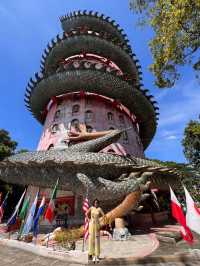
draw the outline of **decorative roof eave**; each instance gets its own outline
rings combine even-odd
[[[153,106],[143,93],[119,78],[109,73],[102,73],[101,71],[93,70],[75,70],[55,74],[47,78],[34,83],[35,85],[28,100],[30,108],[37,120],[43,123],[42,113],[45,107],[48,103],[52,96],[56,96],[70,92],[74,92],[82,90],[103,95],[112,98],[117,99],[133,113],[135,114],[140,125],[141,140],[145,149],[148,146],[156,131],[156,114]]]
[[[35,80],[34,80],[31,78],[26,89],[25,97],[24,99],[25,105],[29,111],[31,111],[30,102],[31,94],[33,91],[35,87],[44,77],[42,73],[35,73]],[[149,101],[152,105],[154,109],[156,116],[156,120],[160,119],[159,118],[159,112],[158,114],[159,107],[156,105],[158,104],[154,99],[152,95],[148,95],[149,91],[148,89],[142,89],[143,84],[139,85],[141,86],[136,86],[135,85],[136,89],[140,89],[140,91]],[[125,76],[119,76],[118,77],[117,72],[114,71],[110,73],[118,78],[127,82],[132,86],[132,82],[128,81]],[[98,70],[93,67],[91,67],[90,70],[105,72],[105,69],[103,68]],[[46,115],[42,115],[40,120],[39,121],[43,123]],[[77,69],[74,68],[70,70],[79,70],[81,69]],[[34,114],[33,116],[35,117]]]
[[[141,67],[138,63],[138,60],[136,59],[134,54],[127,53],[127,50],[119,46],[115,43],[94,34],[85,34],[75,35],[68,37],[64,34],[61,38],[57,34],[56,40],[52,40],[52,42],[48,44],[42,56],[41,65],[41,71],[46,75],[54,73],[58,67],[61,61],[68,57],[79,54],[86,53],[91,53],[99,55],[109,59],[118,65],[119,68],[127,75],[130,80],[137,81],[137,85],[142,80],[142,76]]]
[[[114,38],[116,38],[121,42],[127,43],[128,47],[129,46],[128,44],[129,40],[128,40],[127,36],[117,23],[109,17],[107,17],[104,15],[97,12],[89,11],[85,11],[87,10],[81,11],[79,10],[60,17],[60,19],[62,26],[63,30],[66,32],[70,31],[72,29],[80,27],[81,28],[86,27],[94,31],[99,32],[105,32],[112,36]]]

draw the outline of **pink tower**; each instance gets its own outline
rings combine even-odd
[[[41,62],[41,72],[35,74],[36,80],[31,79],[28,85],[25,100],[27,108],[31,111],[33,115],[44,127],[37,149],[42,150],[66,148],[74,143],[69,143],[68,136],[70,131],[79,131],[81,124],[86,126],[88,132],[125,128],[132,128],[126,131],[118,142],[108,146],[102,152],[114,153],[120,155],[132,155],[142,158],[144,157],[144,151],[148,146],[152,139],[155,133],[157,124],[156,111],[159,108],[154,106],[156,102],[152,100],[152,96],[147,94],[148,90],[142,89],[141,78],[141,68],[137,59],[131,49],[126,36],[116,23],[108,17],[91,12],[81,12],[79,11],[60,18],[63,30],[62,36],[57,35],[51,42],[44,51]],[[75,214],[80,211],[82,199],[77,197],[71,191],[65,192],[61,191],[57,198],[68,199],[74,204]],[[30,187],[33,192],[36,188]]]

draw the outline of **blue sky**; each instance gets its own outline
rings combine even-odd
[[[150,146],[146,151],[146,156],[163,160],[173,160],[179,162],[185,161],[182,149],[181,142],[185,125],[191,119],[197,119],[199,114],[200,99],[199,86],[189,66],[182,69],[182,79],[178,82],[174,88],[166,90],[160,90],[154,87],[154,78],[148,69],[152,60],[148,45],[149,40],[152,36],[152,31],[148,28],[140,29],[135,26],[136,18],[129,9],[128,5],[128,1],[116,0],[53,0],[1,0],[0,5],[0,34],[1,38],[0,47],[0,97],[1,101],[0,108],[0,127],[9,131],[11,135],[19,144],[18,148],[26,148],[30,150],[36,149],[42,129],[38,122],[34,120],[30,114],[25,108],[23,100],[26,85],[28,80],[33,74],[39,70],[40,61],[42,52],[48,42],[59,33],[61,32],[59,17],[71,11],[84,9],[98,11],[111,17],[118,22],[128,35],[131,44],[142,66],[144,82],[145,87],[149,89],[159,103],[160,111],[160,119],[156,135]]]

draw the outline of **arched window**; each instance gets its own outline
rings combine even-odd
[[[128,135],[126,131],[124,131],[122,135],[123,139],[123,142],[124,144],[128,144]]]
[[[52,144],[50,144],[47,150],[50,150],[54,148],[54,145]]]
[[[140,137],[136,134],[136,140],[139,145],[142,145]]]
[[[51,129],[51,133],[55,134],[58,130],[59,132],[59,125],[57,124],[53,124],[55,125],[52,125]]]
[[[76,105],[73,105],[72,110],[72,115],[74,115],[78,113],[80,109],[80,107],[77,103]]]
[[[113,117],[114,119],[113,114],[114,113],[109,112],[107,114],[108,121],[113,121]]]
[[[86,128],[87,132],[91,133],[93,130],[93,128],[91,126],[87,125],[86,124]]]
[[[85,113],[85,121],[87,122],[91,122],[93,119],[93,112],[91,110],[87,110]]]
[[[121,113],[119,116],[119,120],[120,124],[124,124],[124,117]]]
[[[112,149],[110,149],[106,152],[109,153],[115,154],[115,151]]]
[[[60,118],[61,112],[62,111],[58,110],[55,112],[54,119],[55,120],[57,119]]]
[[[77,131],[80,131],[79,124],[79,120],[77,119],[73,119],[71,122],[71,128],[69,129],[73,128]]]

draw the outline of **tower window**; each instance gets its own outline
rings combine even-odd
[[[139,145],[142,145],[140,138],[136,133],[136,140]]]
[[[53,144],[50,144],[47,150],[51,150],[55,147],[54,146]]]
[[[85,113],[85,121],[87,122],[91,122],[93,119],[93,112],[91,110],[87,110]]]
[[[122,136],[123,138],[123,142],[124,144],[128,144],[128,135],[126,131],[124,131]]]
[[[113,113],[109,112],[107,114],[108,121],[113,121],[114,118]]]
[[[59,118],[60,118],[61,112],[62,111],[58,110],[55,112],[54,120],[55,120]]]
[[[59,132],[59,125],[58,124],[54,124],[51,128],[51,133],[55,134],[58,130]]]
[[[87,125],[86,124],[86,128],[87,132],[91,133],[93,130],[93,128],[91,126]]]
[[[106,152],[109,153],[115,154],[115,151],[112,149],[110,149]]]
[[[119,115],[119,122],[122,124],[124,124],[124,116],[123,115]]]
[[[73,105],[72,110],[72,115],[74,115],[78,113],[80,109],[80,106],[76,104],[77,105]]]
[[[80,131],[79,124],[79,120],[77,119],[75,119],[71,121],[71,128],[70,129],[73,127],[76,131]]]

